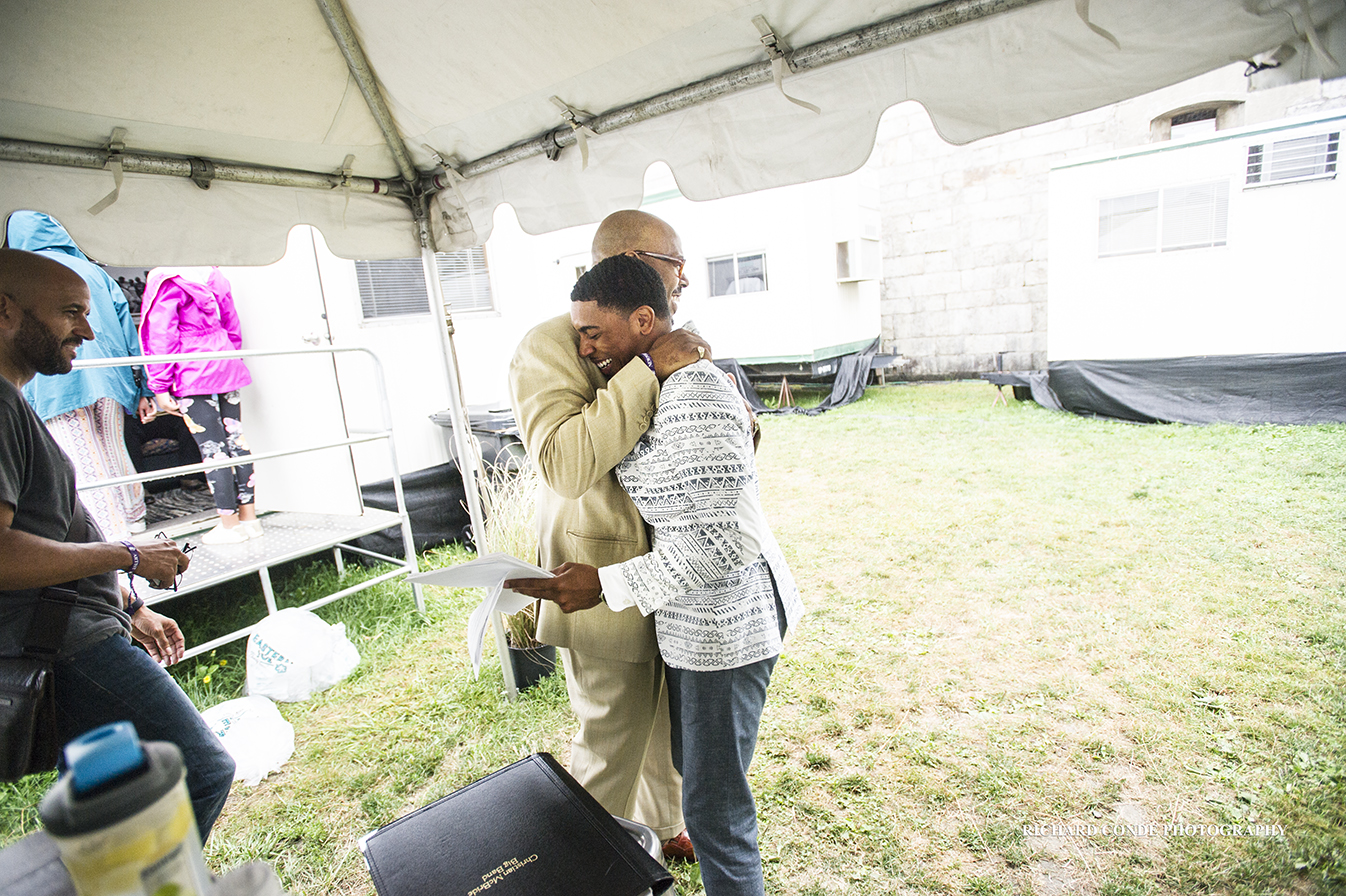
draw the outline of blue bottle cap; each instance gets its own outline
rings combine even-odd
[[[81,796],[123,776],[141,769],[145,766],[146,758],[134,725],[128,721],[121,721],[99,727],[68,743],[64,749],[65,762],[71,773],[75,796]]]

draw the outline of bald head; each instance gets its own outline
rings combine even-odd
[[[23,250],[0,249],[0,292],[13,297],[22,302],[45,290],[79,287],[87,290],[82,277],[71,269],[45,256]]]
[[[0,249],[0,374],[18,386],[24,385],[37,373],[52,375],[69,372],[79,345],[95,338],[88,321],[90,294],[83,278],[71,269],[42,255],[20,250]]]
[[[601,222],[593,240],[592,253],[594,265],[611,256],[640,250],[657,251],[653,246],[677,239],[677,234],[667,223],[655,216],[638,210],[628,209],[612,213]]]
[[[635,256],[655,270],[669,295],[669,305],[677,313],[677,300],[686,284],[686,277],[682,276],[682,240],[677,238],[677,232],[664,221],[644,211],[624,209],[608,215],[599,226],[594,236],[594,264],[614,256]]]
[[[673,310],[676,311],[678,297],[687,283],[682,270],[682,250],[680,240],[675,230],[660,218],[639,210],[629,209],[612,213],[601,222],[595,234],[592,245],[592,260],[594,264],[616,255],[629,255],[639,258],[655,270],[663,280]]]

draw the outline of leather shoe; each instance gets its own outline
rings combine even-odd
[[[662,845],[662,851],[665,859],[677,859],[688,862],[697,862],[693,845],[686,831],[682,831],[677,837],[664,841]]]

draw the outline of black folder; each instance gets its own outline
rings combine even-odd
[[[537,752],[366,835],[359,843],[379,896],[638,896],[648,891],[658,896],[672,887],[673,878],[550,754]]]

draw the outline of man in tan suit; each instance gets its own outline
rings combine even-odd
[[[653,344],[647,359],[636,357],[620,369],[605,369],[579,356],[579,338],[567,312],[534,328],[523,338],[510,364],[511,403],[528,453],[541,477],[538,504],[540,566],[551,569],[569,561],[605,567],[649,552],[645,523],[612,472],[649,426],[657,404],[660,382],[673,372],[710,354],[708,345],[696,335],[676,329]],[[653,620],[633,608],[614,613],[601,603],[565,609],[544,601],[538,631],[539,640],[561,647],[570,699],[581,726],[571,744],[570,771],[609,812],[650,825],[665,843],[665,855],[692,858],[681,810],[681,780],[672,765],[664,671],[655,640]],[[647,213],[626,209],[611,215],[600,224],[593,241],[593,263],[619,253],[641,258],[661,275],[675,310],[678,295],[686,284],[679,238],[665,222]]]

